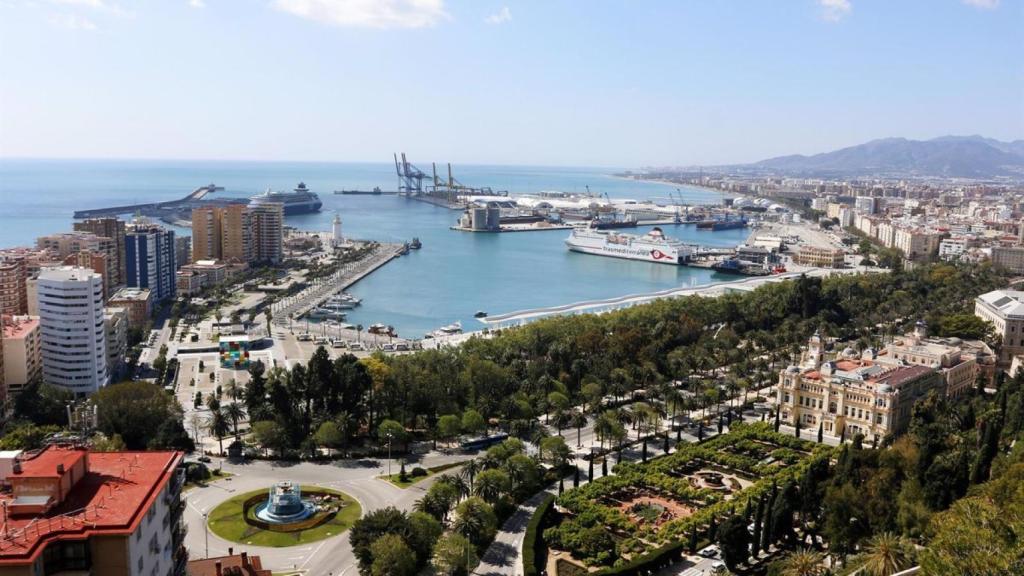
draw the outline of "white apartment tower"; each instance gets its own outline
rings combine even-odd
[[[43,270],[38,277],[37,288],[41,338],[41,352],[44,382],[63,387],[81,396],[93,393],[108,383],[108,374],[102,276],[88,269],[68,266]]]

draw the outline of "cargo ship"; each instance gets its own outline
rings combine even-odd
[[[565,241],[569,250],[589,254],[675,265],[685,265],[689,260],[694,248],[673,238],[666,237],[660,228],[656,227],[645,235],[635,235],[595,229],[591,227],[576,227]]]
[[[697,229],[702,230],[718,231],[742,228],[747,226],[748,221],[744,218],[731,219],[727,217],[724,219],[714,219],[701,221],[697,223]]]
[[[309,190],[304,183],[300,182],[292,192],[275,192],[270,190],[250,198],[250,205],[255,205],[271,203],[279,203],[284,205],[284,215],[313,213],[321,211],[322,203],[318,195]]]

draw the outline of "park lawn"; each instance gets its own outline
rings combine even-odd
[[[217,535],[230,541],[257,546],[284,547],[312,542],[340,534],[350,528],[361,515],[361,507],[355,499],[342,492],[321,487],[302,485],[302,491],[317,490],[340,496],[346,504],[334,518],[320,525],[310,529],[291,533],[262,530],[245,522],[242,509],[244,501],[257,494],[266,494],[268,489],[256,490],[235,496],[223,502],[211,511],[208,519],[209,529]]]

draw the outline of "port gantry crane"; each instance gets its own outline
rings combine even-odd
[[[423,193],[422,180],[428,176],[416,167],[407,161],[404,151],[401,155],[401,163],[399,163],[398,154],[394,154],[396,173],[398,177],[399,187],[399,193],[409,195],[419,195]]]

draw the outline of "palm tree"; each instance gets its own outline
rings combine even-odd
[[[574,411],[571,415],[570,420],[570,426],[577,428],[577,448],[582,447],[581,440],[581,429],[586,425],[588,420],[582,412],[578,411]]]
[[[362,324],[357,324],[355,328],[357,332],[357,342],[361,342],[361,333],[364,328]]]
[[[862,569],[871,576],[888,576],[907,568],[912,564],[907,544],[902,537],[891,532],[882,532],[874,536],[866,543],[862,557],[864,561]]]
[[[826,569],[822,564],[824,560],[824,554],[807,548],[804,548],[791,553],[783,560],[782,565],[781,576],[820,576],[826,573]]]
[[[456,489],[460,499],[467,497],[472,493],[468,482],[463,475],[446,474],[438,478],[437,483],[447,483]]]
[[[239,402],[231,402],[223,408],[224,415],[231,420],[234,434],[238,438],[238,421],[245,417],[245,411]]]
[[[482,469],[476,459],[471,459],[463,467],[461,474],[466,481],[466,495],[468,496],[472,491],[473,486],[476,474]]]
[[[218,409],[211,411],[211,415],[207,422],[207,431],[212,435],[218,437],[219,447],[219,453],[223,456],[223,437],[230,432],[229,419],[223,410]]]
[[[236,380],[232,378],[228,382],[226,386],[225,390],[232,399],[232,400],[237,401],[243,392],[243,388],[238,384]]]

